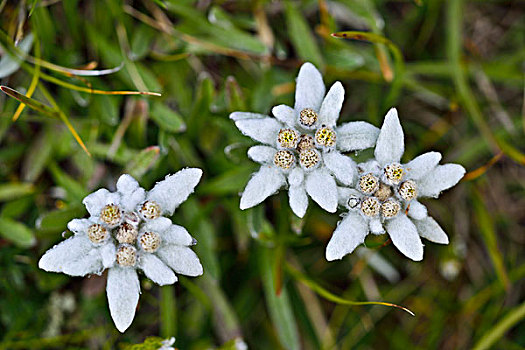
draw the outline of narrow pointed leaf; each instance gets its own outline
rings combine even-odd
[[[158,146],[152,146],[143,150],[132,159],[124,171],[124,172],[129,174],[136,178],[141,178],[147,171],[153,167],[157,160],[159,156],[160,150]]]
[[[28,97],[15,90],[10,88],[6,86],[0,86],[0,90],[1,90],[6,94],[11,97],[23,103],[34,110],[43,114],[49,117],[59,119],[60,117],[58,111],[34,99]]]
[[[21,223],[8,218],[4,218],[0,217],[0,235],[17,245],[23,248],[27,248],[32,246],[35,244],[36,240],[32,231],[28,227]]]

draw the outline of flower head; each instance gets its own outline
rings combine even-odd
[[[426,207],[419,202],[417,198],[428,197],[438,197],[441,192],[455,185],[463,177],[465,170],[461,165],[455,164],[438,165],[441,155],[437,152],[429,152],[419,156],[405,164],[400,164],[404,149],[404,140],[403,131],[395,109],[391,109],[386,116],[377,140],[373,160],[358,165],[358,180],[355,188],[339,188],[339,203],[349,211],[338,225],[327,247],[326,254],[327,260],[341,259],[345,255],[352,252],[358,245],[362,243],[369,232],[376,234],[388,233],[394,245],[405,255],[416,262],[423,259],[423,246],[420,236],[436,243],[448,244],[448,236],[432,217],[428,216]]]
[[[49,272],[60,272],[73,276],[84,276],[90,274],[100,274],[108,268],[107,286],[106,290],[111,315],[117,328],[122,332],[128,328],[133,320],[138,301],[140,290],[137,269],[141,270],[149,279],[160,285],[174,284],[177,280],[175,273],[196,277],[204,272],[196,254],[189,248],[196,243],[184,227],[173,224],[165,215],[171,216],[176,208],[193,192],[202,174],[201,169],[187,168],[167,177],[156,184],[152,190],[147,192],[129,174],[122,175],[118,180],[116,193],[101,189],[87,196],[83,201],[90,215],[88,219],[74,219],[68,223],[68,228],[74,235],[47,251],[39,261],[39,267]]]
[[[294,108],[284,105],[275,106],[272,110],[274,117],[254,113],[234,112],[230,116],[242,133],[263,144],[251,147],[247,155],[254,161],[261,163],[261,169],[251,177],[241,198],[240,209],[246,209],[257,205],[283,187],[288,187],[291,208],[297,216],[304,217],[308,205],[308,196],[329,212],[335,212],[337,208],[337,183],[352,186],[356,178],[356,167],[352,159],[341,153],[374,147],[379,132],[377,128],[365,122],[352,122],[336,126],[344,98],[344,88],[340,82],[335,82],[327,94],[321,74],[311,63],[305,63],[300,69],[297,79]]]

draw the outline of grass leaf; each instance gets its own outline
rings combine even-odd
[[[473,350],[482,350],[489,349],[511,328],[517,324],[523,319],[525,318],[525,301],[522,304],[514,308],[510,311],[498,322],[474,345]]]
[[[123,173],[127,173],[136,178],[139,179],[151,168],[154,166],[159,157],[160,149],[158,146],[152,146],[143,150],[133,158],[131,160],[125,169]]]
[[[295,278],[305,284],[322,297],[328,300],[341,305],[355,306],[364,305],[380,305],[398,308],[408,313],[412,316],[416,316],[413,312],[406,308],[392,303],[384,302],[371,301],[365,302],[360,302],[348,300],[340,297],[330,292],[319,285],[296,269],[288,265],[287,264],[287,269],[290,274]]]
[[[34,186],[29,183],[8,183],[4,184],[0,184],[0,201],[9,201],[34,193]]]
[[[310,61],[319,67],[322,65],[323,61],[321,54],[310,28],[302,14],[297,10],[295,2],[290,1],[286,1],[285,6],[286,23],[289,31],[290,38],[299,57],[306,61]]]
[[[26,96],[13,89],[6,86],[0,86],[0,90],[9,96],[23,103],[34,110],[52,118],[61,119],[58,111],[36,100]]]
[[[182,132],[186,130],[186,126],[182,117],[182,116],[164,104],[159,102],[154,102],[150,112],[150,116],[161,129],[169,132],[176,133]]]
[[[28,248],[32,246],[36,243],[35,237],[32,231],[28,227],[21,223],[8,218],[0,217],[0,235],[22,248]]]
[[[276,261],[273,249],[259,247],[259,264],[264,290],[265,297],[272,321],[282,346],[288,349],[300,349],[300,345],[298,331],[296,327],[296,323],[288,293],[285,288],[281,289],[281,293],[277,295],[275,290],[274,281],[276,280],[275,271],[275,267]]]

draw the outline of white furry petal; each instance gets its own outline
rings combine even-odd
[[[402,253],[406,256],[415,261],[421,261],[423,258],[423,245],[419,235],[415,226],[407,216],[403,214],[398,214],[395,218],[386,221],[385,224],[386,229],[393,243],[398,249]]]
[[[378,216],[370,219],[369,224],[370,231],[374,234],[378,235],[386,233],[385,232],[385,230],[381,221]]]
[[[98,249],[92,249],[84,255],[79,256],[74,260],[70,261],[63,266],[62,272],[68,275],[73,276],[84,276],[90,274],[100,274],[103,269],[103,265],[101,257]]]
[[[247,119],[239,120],[235,122],[235,123],[238,128],[244,135],[248,136],[254,140],[268,145],[275,146],[277,141],[277,137],[281,128],[284,126],[274,118],[266,117],[268,118]]]
[[[290,186],[288,191],[289,199],[289,203],[291,208],[295,215],[301,218],[304,216],[308,207],[308,199],[305,188],[302,184],[297,186]]]
[[[386,115],[378,137],[374,153],[377,161],[383,166],[389,163],[395,162],[399,162],[404,152],[404,135],[398,116],[396,108],[391,108]]]
[[[338,195],[336,182],[332,176],[325,169],[316,169],[307,175],[305,183],[306,185],[306,190],[309,196],[325,210],[332,213],[336,211],[338,202]]]
[[[152,231],[160,234],[166,231],[171,227],[172,223],[173,222],[169,219],[161,216],[155,219],[146,221],[145,223],[142,227],[141,231],[144,232]]]
[[[377,176],[381,174],[382,169],[378,162],[374,159],[372,159],[363,163],[359,163],[357,166],[358,170],[363,174],[371,173]]]
[[[361,121],[352,122],[346,123],[337,128],[336,127],[337,139],[336,148],[343,152],[350,151],[367,149],[375,146],[379,133],[379,128],[376,127],[369,123]]]
[[[337,189],[338,195],[338,204],[342,206],[348,206],[348,201],[352,195],[352,197],[360,198],[363,196],[360,192],[354,189],[349,188],[345,187],[339,187],[338,185]]]
[[[163,232],[161,236],[162,241],[167,244],[174,244],[184,246],[188,246],[192,245],[196,242],[186,229],[184,227],[177,225],[170,225],[169,229]]]
[[[363,243],[365,238],[368,233],[368,226],[366,222],[359,214],[350,212],[338,224],[326,248],[326,258],[329,262],[337,259],[341,259],[346,255],[354,251],[354,250],[359,244]]]
[[[438,152],[427,152],[415,158],[404,166],[407,172],[407,178],[416,180],[423,177],[429,173],[437,166],[441,159],[441,154]]]
[[[98,249],[101,260],[104,269],[105,268],[109,268],[113,266],[116,260],[116,248],[114,244],[110,243],[106,244],[105,244],[99,248]]]
[[[168,215],[172,215],[175,209],[183,202],[187,199],[190,194],[194,192],[194,188],[199,182],[202,175],[202,170],[197,168],[185,168],[172,175],[168,175],[164,180],[157,183],[152,190],[147,193],[147,200],[152,200],[156,202],[161,206],[163,213],[167,213]]]
[[[335,82],[332,86],[323,101],[319,113],[319,124],[327,126],[333,128],[338,120],[344,99],[345,92],[344,88],[340,82]]]
[[[268,118],[268,116],[263,114],[247,112],[232,112],[229,117],[234,121],[244,120],[251,119],[257,119]]]
[[[418,231],[420,236],[426,239],[435,243],[444,244],[448,244],[449,240],[447,235],[437,222],[431,217],[428,216],[421,220],[415,220],[413,221]]]
[[[163,262],[159,258],[152,254],[145,253],[140,256],[139,261],[139,266],[147,277],[154,282],[160,286],[173,284],[178,280],[174,272]]]
[[[296,125],[297,119],[298,114],[296,110],[286,105],[279,105],[272,108],[272,113],[275,117],[277,119],[283,123],[290,127],[292,127]]]
[[[274,166],[261,166],[260,170],[254,174],[248,183],[242,195],[240,202],[240,209],[244,210],[245,209],[250,208],[264,201],[266,198],[275,193],[285,184],[286,180],[284,176],[278,168]]]
[[[138,205],[144,202],[146,195],[146,191],[142,188],[139,187],[132,192],[127,194],[123,194],[121,202],[121,207],[126,211],[134,211]]]
[[[437,198],[441,192],[452,187],[458,183],[465,173],[465,169],[459,164],[446,164],[437,166],[435,169],[417,182],[418,197],[433,197]]]
[[[267,146],[257,145],[249,148],[247,153],[249,158],[256,162],[263,164],[267,164],[272,163],[276,152],[277,152],[275,148]]]
[[[65,266],[66,266],[79,257],[88,254],[93,248],[93,246],[86,235],[76,235],[60,243],[47,251],[41,258],[39,262],[39,268],[51,272],[63,272]]]
[[[88,227],[95,223],[94,222],[88,219],[74,219],[69,222],[68,222],[67,226],[70,231],[75,233],[78,234],[86,234]]]
[[[426,206],[425,206],[416,200],[412,200],[409,205],[410,205],[409,209],[408,210],[408,216],[414,219],[419,220],[425,218],[428,214]]]
[[[190,248],[176,245],[170,245],[168,246],[162,247],[157,251],[157,255],[170,267],[176,272],[184,275],[191,276],[197,276],[202,275],[203,269],[201,264],[197,256]]]
[[[324,162],[326,166],[342,184],[350,186],[354,184],[357,175],[357,171],[355,162],[349,157],[342,154],[337,151],[333,150],[333,151],[324,153],[323,156]]]
[[[133,192],[134,191],[139,188],[139,184],[131,175],[127,174],[122,174],[119,178],[116,184],[117,191],[118,191],[124,194],[128,194]]]
[[[292,186],[297,186],[303,183],[304,181],[304,170],[300,167],[295,167],[290,173],[288,176],[288,181],[291,187]]]
[[[123,333],[131,324],[133,320],[139,298],[140,286],[137,274],[134,268],[128,268],[114,267],[116,268],[109,269],[106,290],[110,312],[110,313],[117,329]]]
[[[110,204],[116,204],[116,205],[120,204],[120,195],[117,193],[111,193],[106,189],[102,188],[94,192],[87,196],[83,199],[83,203],[90,215],[97,217],[100,215],[100,212],[105,205]]]
[[[321,74],[312,63],[304,63],[301,67],[298,75],[295,96],[295,105],[294,107],[296,111],[300,111],[306,108],[311,108],[317,112],[319,111],[325,94],[325,86]]]

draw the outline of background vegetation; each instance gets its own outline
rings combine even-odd
[[[397,1],[370,0],[312,1],[97,1],[4,1],[0,1],[1,84],[31,97],[26,108],[4,93],[0,97],[0,348],[119,348],[143,342],[148,336],[177,337],[176,346],[182,349],[232,348],[242,340],[252,349],[388,349],[458,349],[475,348],[523,349],[525,345],[524,263],[525,183],[524,91],[525,27],[523,1]],[[327,85],[341,79],[348,93],[340,121],[365,120],[379,126],[388,107],[398,106],[406,135],[407,159],[432,149],[443,153],[444,161],[462,163],[469,171],[464,181],[438,199],[424,202],[448,233],[452,242],[447,247],[426,242],[424,262],[411,262],[390,245],[387,236],[369,237],[365,245],[370,249],[329,264],[324,257],[325,247],[339,217],[325,213],[312,203],[304,220],[297,220],[287,206],[286,194],[274,196],[255,209],[240,212],[238,195],[257,166],[245,156],[251,141],[241,135],[227,116],[235,109],[268,113],[274,104],[293,104],[294,79],[302,61],[311,61],[324,72]],[[68,220],[86,215],[80,199],[100,186],[112,189],[120,173],[130,172],[146,187],[187,165],[203,168],[205,175],[195,194],[175,212],[174,221],[188,228],[200,243],[195,247],[206,270],[201,278],[181,278],[175,286],[159,287],[142,277],[142,297],[133,325],[121,335],[110,320],[105,294],[105,275],[79,279],[38,270],[37,261],[44,251],[63,239]],[[348,301],[384,300],[410,308],[416,316],[385,306],[348,306]],[[335,38],[329,34],[341,30],[366,31],[375,35],[359,35],[355,41]],[[133,95],[103,91],[151,91],[163,96]],[[5,88],[10,97],[25,98]],[[118,67],[114,73],[97,71]]]

